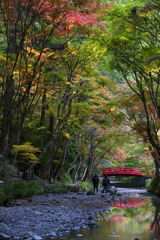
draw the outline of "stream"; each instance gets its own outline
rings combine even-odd
[[[67,240],[111,240],[115,239],[120,240],[132,240],[136,239],[143,240],[160,240],[160,202],[152,197],[129,197],[131,198],[126,197],[124,200],[114,201],[111,202],[111,206],[109,210],[98,215],[96,222],[99,227],[90,229],[84,228],[79,231],[72,231],[69,235],[62,238],[56,238],[56,240],[64,239]]]

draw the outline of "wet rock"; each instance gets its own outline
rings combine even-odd
[[[117,190],[115,186],[111,186],[110,188],[109,186],[108,192],[110,192],[110,194],[114,194],[118,191]]]
[[[5,224],[1,222],[0,224],[0,228],[7,228],[9,227]]]
[[[15,205],[15,202],[10,202],[10,205],[13,206]]]
[[[57,237],[57,233],[53,232],[52,231],[51,236],[56,237]]]
[[[44,203],[46,202],[42,203],[42,205],[46,205],[51,207],[52,205],[49,203]]]
[[[92,191],[88,191],[86,195],[94,195],[96,194]]]
[[[76,192],[76,193],[80,192],[81,188],[81,186],[77,186],[76,184],[68,184],[67,187],[67,192]]]
[[[43,238],[37,235],[33,235],[31,236],[33,240],[39,240],[43,239]]]
[[[10,236],[0,232],[0,240],[9,240],[10,238]]]
[[[9,236],[16,236],[17,239],[33,239],[34,236],[38,240],[43,237],[43,239],[54,238],[63,236],[68,234],[72,230],[78,231],[82,227],[90,227],[88,228],[98,227],[93,220],[95,216],[107,210],[111,209],[109,202],[113,199],[117,200],[121,199],[124,200],[124,195],[128,194],[131,196],[132,192],[135,195],[132,190],[127,190],[123,192],[118,190],[118,192],[122,193],[123,197],[116,195],[110,196],[109,192],[108,194],[97,193],[95,198],[93,191],[90,196],[85,193],[83,194],[79,194],[75,192],[72,192],[64,194],[58,194],[54,193],[46,196],[46,194],[38,196],[32,196],[32,202],[30,205],[29,198],[23,201],[19,200],[23,203],[21,207],[17,209],[17,206],[10,207],[9,209],[0,205],[0,217],[4,223],[0,222],[0,232],[1,232]],[[142,194],[146,194],[145,190]],[[46,202],[46,205],[41,204]]]
[[[101,197],[105,197],[105,195],[101,195]]]
[[[22,203],[21,202],[17,202],[16,205],[21,205]]]
[[[34,214],[38,215],[42,215],[42,213],[40,212],[35,211]]]

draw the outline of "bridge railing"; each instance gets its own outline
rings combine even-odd
[[[107,175],[118,174],[123,174],[134,175],[138,175],[143,176],[144,174],[143,172],[142,174],[141,168],[135,168],[123,167],[125,168],[121,167],[114,167],[116,168],[112,167],[114,168],[105,168],[101,169],[102,171],[102,175],[109,174]]]

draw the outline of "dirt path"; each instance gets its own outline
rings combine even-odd
[[[0,206],[0,240],[8,239],[37,239],[54,238],[63,236],[73,230],[77,230],[82,227],[88,227],[92,228],[97,226],[94,220],[93,220],[96,215],[110,208],[110,201],[123,199],[126,196],[131,196],[137,197],[142,196],[146,196],[151,195],[144,189],[123,189],[117,188],[118,192],[114,195],[110,195],[110,193],[104,194],[100,193],[93,195],[88,195],[85,193],[50,194],[47,194],[26,199],[13,201],[9,207]]]

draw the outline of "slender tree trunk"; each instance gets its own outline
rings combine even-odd
[[[83,176],[82,175],[81,181],[84,181],[85,179],[85,177],[88,167],[87,165],[84,171]]]
[[[54,131],[54,123],[55,119],[53,114],[50,114],[50,118],[49,127],[49,131],[52,135]],[[53,148],[54,147],[52,143],[49,148],[50,154],[52,153],[53,149]]]
[[[45,117],[46,105],[45,107],[46,103],[46,99],[47,99],[46,93],[46,89],[44,94],[43,92],[42,101],[41,114],[40,123],[40,127],[46,126],[45,125]],[[43,145],[43,136],[41,139],[41,143],[40,144],[42,149]],[[44,129],[42,129],[42,132],[44,132]]]
[[[69,141],[69,139],[66,139],[65,144],[63,150],[63,159],[62,164],[59,170],[55,176],[53,180],[56,181],[56,180],[61,172],[65,164],[66,158],[66,154]],[[51,174],[51,179],[53,177],[56,172],[57,169],[61,161],[61,159],[58,160],[60,160],[57,164],[55,169],[53,170]]]
[[[79,170],[82,163],[82,157],[80,155],[80,161],[76,170],[73,182],[75,182],[76,181]]]
[[[18,129],[17,138],[16,146],[17,145],[19,145],[19,143],[21,131],[22,130]],[[17,159],[17,155],[19,154],[15,153],[14,153],[13,165],[14,167]]]
[[[0,176],[1,178],[2,169],[3,171],[4,158],[3,159],[2,155],[0,155]]]

